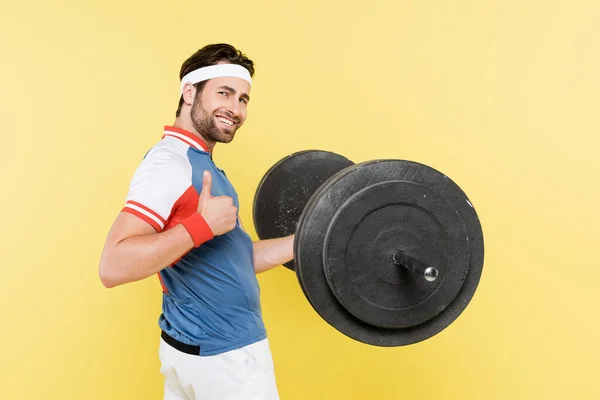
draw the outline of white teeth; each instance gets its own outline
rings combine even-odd
[[[221,117],[217,117],[218,120],[228,125],[233,125],[233,122],[232,121]]]

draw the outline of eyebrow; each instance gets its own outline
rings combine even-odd
[[[234,88],[224,85],[222,87],[221,85],[218,89],[224,90],[230,93],[231,94],[235,94],[236,92]],[[248,94],[244,93],[243,93],[239,96],[242,98],[244,98],[248,103],[250,100],[250,98]]]

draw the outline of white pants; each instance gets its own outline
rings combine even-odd
[[[274,371],[274,367],[268,339],[234,350],[212,356],[203,356],[191,355],[180,351],[167,344],[161,337],[159,351],[159,356],[161,363],[161,372],[164,376],[164,400],[279,400]]]

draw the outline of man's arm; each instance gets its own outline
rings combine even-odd
[[[144,216],[140,217],[124,211],[119,214],[108,234],[101,257],[99,271],[101,281],[106,287],[110,287],[146,278],[158,272],[168,266],[195,247],[199,246],[217,235],[221,235],[235,228],[237,210],[231,198],[226,196],[213,197],[211,193],[212,177],[209,172],[205,170],[202,188],[198,202],[197,211],[192,214],[170,229],[160,232],[157,228],[152,226],[152,220]]]
[[[253,242],[255,271],[257,274],[266,271],[283,264],[293,259],[294,234],[290,236],[273,239],[262,240]]]
[[[141,219],[129,213],[120,212],[108,234],[100,260],[99,273],[101,281],[108,288],[146,278],[155,274],[175,261],[194,247],[194,243],[191,236],[183,225],[178,225],[169,230],[158,233],[153,227]]]
[[[253,243],[255,273],[259,273],[267,271],[283,264],[293,259],[294,235],[280,238],[255,241]],[[241,228],[245,231],[241,218],[239,218]]]

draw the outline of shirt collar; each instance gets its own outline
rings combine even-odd
[[[206,144],[196,135],[184,129],[177,127],[166,125],[164,128],[164,133],[163,138],[167,136],[174,137],[199,150],[212,154],[212,150],[208,149]]]

